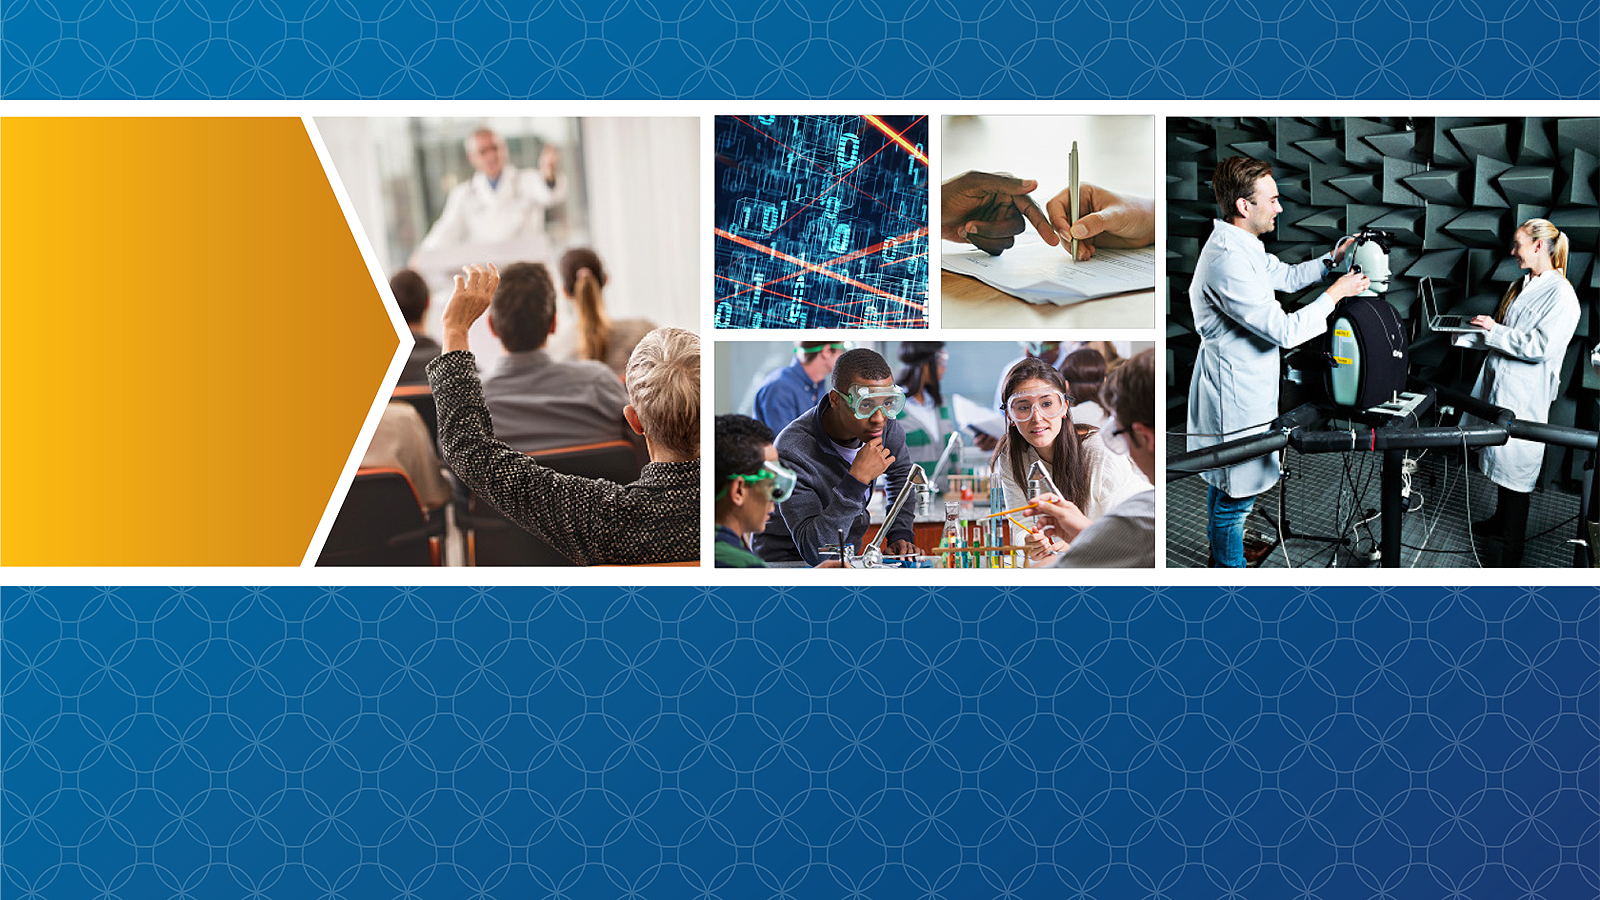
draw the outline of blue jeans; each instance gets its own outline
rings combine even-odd
[[[1214,486],[1208,486],[1207,499],[1208,521],[1208,535],[1212,559],[1218,567],[1245,568],[1246,562],[1243,553],[1244,524],[1254,505],[1255,497],[1232,498]]]

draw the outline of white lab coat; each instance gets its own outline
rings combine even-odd
[[[451,189],[441,214],[421,243],[417,255],[417,266],[428,269],[451,269],[463,264],[489,261],[501,264],[518,261],[551,262],[552,251],[545,227],[545,210],[565,200],[565,178],[559,178],[552,189],[537,170],[525,170],[506,164],[495,188],[482,173],[474,173],[472,179]]]
[[[1071,416],[1074,424],[1091,426],[1098,429],[1104,426],[1109,419],[1109,415],[1101,405],[1094,401],[1085,401],[1072,405],[1071,410]]]
[[[1297,291],[1321,281],[1326,270],[1321,258],[1290,266],[1267,253],[1260,239],[1239,227],[1218,220],[1198,258],[1190,290],[1191,306],[1201,345],[1193,373],[1188,400],[1188,449],[1193,450],[1267,430],[1265,425],[1278,416],[1279,348],[1292,348],[1324,333],[1337,301],[1325,293],[1297,312],[1285,313],[1273,291]],[[1202,473],[1206,482],[1235,498],[1251,497],[1271,488],[1279,479],[1280,461],[1277,453],[1231,467]]]
[[[1513,412],[1516,418],[1545,423],[1560,385],[1560,369],[1581,314],[1575,291],[1560,271],[1551,270],[1537,277],[1525,275],[1522,290],[1507,312],[1506,320],[1487,333],[1460,333],[1454,343],[1462,348],[1490,350],[1472,395]],[[1480,457],[1480,471],[1497,485],[1519,492],[1531,492],[1536,486],[1544,455],[1544,444],[1514,438],[1502,446],[1484,447]]]
[[[1591,366],[1600,377],[1600,344],[1597,344],[1591,354]]]
[[[930,471],[943,452],[947,434],[941,420],[939,407],[929,403],[920,402],[913,398],[907,398],[904,416],[899,422],[905,431],[908,457],[914,462],[924,464]]]

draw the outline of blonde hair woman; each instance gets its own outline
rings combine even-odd
[[[1566,277],[1568,238],[1546,219],[1530,219],[1516,229],[1509,251],[1527,273],[1508,288],[1494,316],[1478,315],[1470,323],[1484,331],[1460,335],[1456,345],[1489,352],[1472,394],[1496,406],[1510,409],[1516,418],[1544,423],[1559,389],[1561,365],[1581,314],[1575,291]],[[1544,455],[1543,444],[1514,438],[1502,446],[1484,448],[1480,458],[1480,471],[1499,487],[1496,512],[1491,518],[1473,524],[1475,535],[1504,538],[1503,566],[1514,567],[1522,563],[1530,494],[1536,487]]]

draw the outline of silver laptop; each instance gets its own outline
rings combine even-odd
[[[1419,290],[1424,304],[1424,312],[1430,329],[1435,332],[1454,333],[1466,333],[1483,332],[1485,329],[1470,325],[1470,317],[1458,315],[1440,315],[1431,277],[1425,277],[1420,280]]]

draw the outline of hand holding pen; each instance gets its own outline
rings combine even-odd
[[[1079,215],[1073,218],[1070,211],[1071,186],[1061,192],[1045,204],[1050,224],[1063,239],[1077,241],[1076,260],[1087,260],[1093,256],[1096,246],[1126,248],[1149,246],[1155,242],[1155,208],[1151,199],[1123,195],[1085,182],[1079,189]]]

